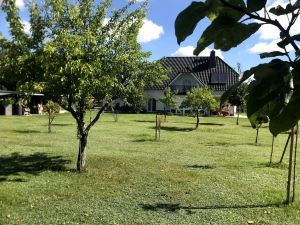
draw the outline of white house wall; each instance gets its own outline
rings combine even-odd
[[[159,101],[160,99],[164,97],[164,91],[162,90],[145,90],[145,95],[144,93],[145,99],[145,108],[148,112],[148,100],[151,99],[155,99],[156,101],[156,110],[159,111],[163,111],[164,109],[164,104]],[[236,113],[236,106],[230,106],[230,104],[228,108],[229,110],[229,114],[231,115],[235,115]],[[224,91],[213,91],[214,96],[218,99],[222,96],[223,92]],[[179,106],[182,103],[185,97],[185,95],[177,95],[179,102]],[[187,109],[183,109],[183,114],[185,110],[189,110]],[[180,80],[177,81],[180,82]],[[179,83],[178,85],[180,85]]]
[[[155,99],[156,101],[156,110],[161,111],[165,110],[164,109],[164,104],[159,101],[160,99],[164,97],[164,93],[163,90],[145,90],[145,91],[144,95],[146,100],[145,105],[145,109],[148,109],[148,100],[151,99]]]

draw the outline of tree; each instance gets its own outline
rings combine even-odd
[[[159,100],[164,104],[165,122],[166,120],[167,113],[166,111],[166,107],[169,107],[171,112],[171,107],[178,107],[179,101],[178,97],[176,96],[176,92],[172,91],[170,87],[168,86],[165,91],[164,93],[164,97]]]
[[[245,72],[241,80],[224,95],[229,95],[236,87],[240,85],[247,79],[254,74],[254,81],[251,82],[251,88],[247,103],[247,114],[251,124],[255,123],[263,110],[268,106],[267,115],[269,119],[269,129],[274,136],[291,129],[294,136],[296,133],[295,128],[300,118],[300,109],[299,105],[300,97],[300,51],[297,42],[300,42],[300,34],[293,34],[291,29],[295,24],[300,14],[300,1],[298,0],[293,3],[290,1],[284,6],[280,5],[267,9],[267,0],[261,1],[247,0],[247,4],[242,0],[207,0],[203,2],[194,2],[178,15],[175,23],[176,33],[178,43],[182,42],[192,33],[199,22],[206,17],[211,21],[201,36],[198,42],[194,53],[198,54],[211,44],[217,49],[227,51],[243,42],[256,32],[263,26],[270,25],[277,28],[280,32],[280,40],[277,44],[280,50],[275,49],[271,52],[260,53],[260,58],[278,57],[270,62],[258,65]],[[286,203],[291,203],[294,199],[294,189],[292,190],[292,182],[295,182],[295,177],[292,176],[293,168],[294,147],[294,143],[292,140],[290,154]],[[286,26],[277,18],[279,16],[284,16],[287,22]],[[287,48],[288,44],[292,47],[291,51]],[[286,56],[287,60],[283,60],[281,56]],[[296,139],[292,136],[291,140]]]
[[[48,115],[48,133],[52,133],[51,132],[52,123],[56,115],[56,114],[60,112],[60,108],[59,104],[56,103],[50,100],[44,105],[43,109],[45,113],[46,112]]]
[[[25,52],[22,56],[23,61],[33,58],[41,65],[34,78],[25,76],[27,83],[39,83],[47,99],[51,99],[63,108],[71,113],[77,124],[77,131],[79,142],[79,147],[77,161],[77,171],[84,170],[86,159],[86,147],[90,130],[100,118],[102,113],[113,100],[119,98],[126,99],[131,90],[137,87],[142,87],[146,84],[158,83],[164,77],[165,71],[158,62],[148,62],[149,53],[141,51],[141,47],[137,42],[137,35],[145,15],[145,4],[135,8],[133,0],[120,10],[108,11],[112,1],[108,0],[96,3],[98,1],[88,0],[75,1],[61,0],[57,1],[45,0],[43,4],[32,4],[31,8],[38,8],[40,21],[34,26],[39,27],[40,38],[34,51]],[[90,96],[102,103],[102,105],[91,122],[85,121],[87,106],[87,100]]]
[[[204,88],[198,87],[193,87],[187,94],[183,102],[182,103],[182,107],[189,107],[196,115],[197,120],[196,125],[196,129],[198,128],[199,124],[199,111],[202,110],[216,110],[218,106],[217,102],[212,93],[207,87],[202,87]]]
[[[136,113],[140,112],[144,110],[145,104],[144,88],[142,87],[136,87],[136,88],[131,90],[131,91],[128,95],[125,102],[124,101],[124,106],[121,108],[126,112],[132,112]]]
[[[242,83],[240,86],[236,87],[236,89],[232,91],[228,97],[228,102],[232,105],[237,106],[237,119],[236,124],[239,125],[239,118],[241,107],[243,107],[246,101],[247,91],[247,87],[249,86],[245,83]]]

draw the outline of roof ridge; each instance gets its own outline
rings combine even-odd
[[[165,58],[208,58],[211,56],[164,56],[166,57],[162,57]]]

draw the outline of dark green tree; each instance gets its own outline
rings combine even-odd
[[[271,25],[277,28],[280,32],[280,40],[277,44],[281,49],[281,51],[273,51],[260,54],[260,58],[277,57],[269,62],[258,65],[245,72],[241,80],[224,95],[229,95],[233,90],[247,79],[254,74],[254,81],[250,83],[249,96],[247,102],[247,115],[253,125],[261,115],[261,111],[266,111],[269,119],[269,128],[271,132],[275,136],[290,129],[295,135],[295,128],[300,118],[300,109],[299,105],[300,97],[300,53],[298,44],[300,40],[300,34],[291,34],[291,29],[295,24],[300,14],[300,0],[293,2],[290,0],[286,6],[279,5],[267,10],[267,0],[262,1],[250,0],[245,1],[241,0],[207,0],[202,2],[194,2],[177,16],[175,26],[178,43],[184,41],[186,37],[192,34],[198,23],[205,18],[209,18],[210,22],[199,39],[194,53],[198,54],[211,44],[214,44],[214,48],[227,51],[243,42],[256,32],[262,26]],[[294,190],[291,183],[296,181],[292,175],[293,169],[294,145],[292,140],[290,154],[286,203],[291,203],[294,199]],[[288,25],[285,26],[273,16],[282,16],[283,14],[287,17]],[[289,52],[287,48],[288,45],[292,46],[293,50]],[[281,56],[286,56],[287,60],[283,60]]]
[[[190,108],[193,113],[195,113],[196,117],[196,129],[198,128],[199,124],[199,120],[200,110],[215,110],[218,108],[218,104],[211,91],[206,87],[193,87],[187,94],[183,102],[182,103],[181,107],[186,107]]]

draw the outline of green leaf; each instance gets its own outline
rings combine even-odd
[[[280,5],[277,6],[270,9],[269,12],[277,16],[279,16],[291,13],[298,9],[299,7],[299,2],[297,2],[293,5],[289,4],[287,4],[286,8],[284,8]]]
[[[237,46],[252,35],[259,29],[261,25],[257,23],[253,23],[247,24],[239,23],[235,21],[231,18],[225,17],[219,17],[214,20],[211,24],[203,33],[197,44],[194,54],[197,55],[207,47],[214,42],[214,49],[220,49],[223,51],[227,51],[232,48]]]
[[[253,72],[250,70],[246,71],[245,71],[242,77],[237,83],[232,86],[226,91],[222,94],[220,101],[220,105],[222,106],[228,99],[230,95],[232,95],[235,90],[236,92],[236,90],[239,86],[253,75]]]
[[[290,130],[291,128],[295,126],[300,118],[300,104],[299,106],[300,98],[300,91],[298,90],[294,92],[292,97],[290,101],[277,116],[270,121],[269,128],[271,132],[274,136],[276,136],[280,133]]]
[[[285,14],[285,10],[281,5],[277,5],[279,6],[274,7],[269,10],[269,12],[277,16],[284,15]]]
[[[265,6],[267,2],[267,0],[247,0],[247,7],[248,11],[253,12],[255,12],[260,10],[265,7]]]
[[[287,38],[286,38],[281,41],[278,43],[276,44],[281,48],[283,48],[289,44],[294,41],[300,41],[300,34],[298,34],[291,37]]]
[[[254,75],[255,80],[251,82],[248,88],[249,93],[247,97],[247,115],[253,127],[256,128],[263,122],[270,118],[270,120],[278,115],[284,106],[284,100],[285,94],[289,87],[289,79],[290,75],[289,71],[290,67],[289,63],[278,59],[275,59],[270,62],[256,66],[245,72],[241,80],[235,85],[222,95],[221,100],[223,102],[232,90],[238,86],[244,81],[250,77],[250,76]],[[300,85],[300,78],[299,83]]]
[[[189,6],[178,15],[175,22],[175,31],[177,39],[178,44],[179,44],[186,39],[186,37],[192,34],[195,28],[199,21],[200,21],[206,16],[206,12],[208,9],[208,5],[202,2],[192,2],[190,6]]]
[[[286,119],[282,114],[286,107],[285,99],[286,95],[289,91],[290,70],[290,66],[288,62],[286,62],[276,59],[269,63],[263,64],[255,68],[255,80],[249,86],[249,92],[247,106],[247,114],[250,121],[252,125],[257,121],[262,114],[268,116],[270,120],[270,130],[275,136],[279,133],[285,131],[287,126],[290,130],[290,125],[288,121],[284,122],[283,120]]]
[[[190,35],[191,35],[199,22],[206,17],[207,17],[212,21],[219,17],[225,17],[230,18],[235,21],[240,20],[244,14],[236,10],[224,6],[220,1],[212,0],[208,0],[205,2],[197,2],[193,1],[190,5],[177,16],[175,23],[175,32],[177,39],[178,45],[182,42]],[[227,2],[235,6],[240,6],[244,7],[245,5],[243,0],[228,0]]]
[[[207,12],[207,17],[212,21],[220,16],[230,17],[232,19],[236,21],[239,21],[244,15],[243,13],[239,11],[226,6],[220,1],[212,0],[208,0],[205,2],[209,5],[209,9]],[[245,8],[245,4],[243,0],[226,0],[226,2],[236,7],[240,7]]]
[[[275,51],[273,52],[268,52],[262,53],[260,54],[260,58],[263,58],[261,59],[271,57],[283,56],[286,54],[284,53],[279,51]]]

